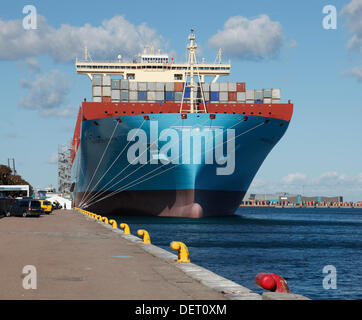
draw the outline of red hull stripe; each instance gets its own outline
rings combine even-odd
[[[180,111],[180,103],[169,102],[161,103],[144,103],[138,102],[134,103],[130,102],[125,103],[99,102],[83,102],[83,120],[89,120],[105,118],[109,117],[133,115],[179,113]],[[207,113],[224,114],[230,114],[251,115],[279,119],[281,120],[290,121],[293,111],[293,104],[261,104],[231,103],[207,103]],[[188,109],[185,103],[182,109]]]

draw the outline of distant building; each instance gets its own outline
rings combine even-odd
[[[287,202],[293,204],[298,204],[308,202],[322,203],[320,202],[328,203],[332,203],[343,202],[343,196],[325,197],[327,196],[304,196],[295,194],[283,193],[276,193],[274,194],[248,194],[244,197],[243,201],[264,201],[272,203],[283,202]]]

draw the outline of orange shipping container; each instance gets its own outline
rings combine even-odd
[[[237,92],[246,92],[246,84],[244,83],[236,83],[236,88]]]
[[[228,92],[228,100],[231,101],[236,101],[237,99],[237,92]]]
[[[174,82],[174,91],[178,92],[182,92],[183,90],[183,82]]]
[[[111,102],[111,97],[102,97],[102,102]]]

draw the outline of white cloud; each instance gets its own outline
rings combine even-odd
[[[66,117],[74,116],[76,113],[76,107],[64,107],[65,100],[70,88],[69,84],[64,75],[58,70],[52,70],[43,74],[37,74],[34,80],[29,81],[29,80],[23,78],[19,81],[22,87],[28,90],[27,94],[19,100],[19,106],[27,109],[39,111],[43,117],[55,116]]]
[[[346,201],[358,201],[362,200],[362,172],[354,175],[348,175],[344,173],[338,173],[337,170],[323,173],[316,177],[312,178],[308,178],[306,174],[298,173],[292,173],[283,178],[279,181],[268,181],[258,178],[254,179],[247,193],[252,193],[265,194],[263,193],[273,194],[279,192],[287,192],[293,194],[303,194],[309,196],[335,196],[339,195],[343,196]]]
[[[51,154],[47,161],[48,164],[57,164],[58,162],[58,155],[55,151],[53,154]]]
[[[74,62],[76,57],[83,58],[84,54],[84,47],[87,46],[90,54],[93,59],[110,59],[115,60],[119,53],[126,58],[130,58],[142,51],[144,45],[153,45],[156,49],[161,47],[163,41],[161,36],[157,34],[156,30],[150,28],[144,23],[136,26],[129,22],[122,16],[115,16],[108,20],[104,20],[100,26],[94,26],[87,24],[77,27],[66,24],[62,25],[57,29],[48,24],[44,16],[38,15],[37,19],[39,27],[35,30],[25,30],[22,25],[22,20],[9,20],[7,21],[0,19],[0,60],[14,60],[23,59],[40,55],[47,55],[59,62]]]
[[[345,72],[343,73],[349,75],[356,78],[359,82],[362,82],[362,66],[357,66],[353,68],[352,69]]]
[[[41,72],[41,68],[37,59],[33,57],[29,57],[25,59],[25,65],[28,70],[29,68],[30,73],[32,74]]]
[[[285,177],[281,179],[282,183],[287,184],[291,184],[300,183],[305,181],[307,177],[305,174],[299,173],[293,173],[289,174]]]
[[[284,42],[284,38],[281,25],[279,22],[270,20],[269,16],[264,14],[252,20],[241,16],[235,16],[231,17],[225,22],[223,30],[219,31],[209,39],[209,45],[215,49],[222,48],[224,54],[231,57],[248,60],[260,60],[266,58],[275,58],[278,54]]]
[[[345,174],[339,174],[338,172],[332,171],[334,172],[328,172],[324,173],[317,178],[311,181],[311,185],[322,186],[337,186],[352,187],[356,187],[360,186],[362,189],[362,173],[360,173],[355,176],[349,176]]]
[[[349,29],[353,32],[352,38],[349,41],[347,47],[350,49],[355,49],[359,50],[362,55],[362,0],[352,0],[350,3],[343,7],[341,13],[347,17],[347,21]]]
[[[347,46],[348,49],[358,51],[362,56],[362,0],[352,0],[351,2],[344,6],[341,12],[347,19],[347,25],[352,33],[352,38],[348,41]],[[357,66],[343,73],[356,78],[360,82],[362,82],[362,66]]]

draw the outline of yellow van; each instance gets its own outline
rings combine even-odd
[[[41,207],[43,212],[48,214],[52,212],[52,205],[50,201],[46,200],[39,200],[41,204]]]

